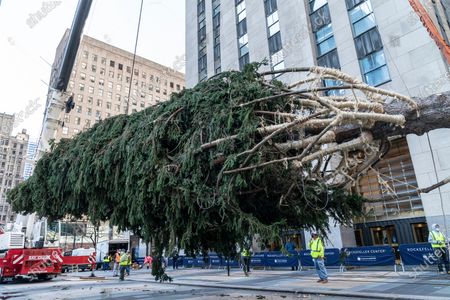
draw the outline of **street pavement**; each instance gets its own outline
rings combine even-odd
[[[0,285],[0,299],[130,299],[290,299],[412,299],[450,299],[450,275],[439,275],[435,272],[423,272],[416,274],[410,271],[396,273],[389,270],[353,270],[342,273],[335,269],[329,271],[329,284],[318,283],[314,270],[291,271],[286,269],[280,270],[253,270],[247,278],[240,269],[232,269],[230,276],[222,269],[189,269],[167,270],[168,275],[173,277],[174,281],[170,284],[155,282],[150,274],[150,270],[144,269],[132,273],[124,282],[120,282],[116,277],[112,277],[112,272],[96,271],[98,278],[94,280],[87,279],[90,273],[86,272],[64,274],[56,279],[48,282],[18,283]]]

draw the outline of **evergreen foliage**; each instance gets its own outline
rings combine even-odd
[[[92,222],[107,221],[121,229],[128,229],[141,236],[147,241],[152,240],[159,255],[166,249],[183,248],[189,255],[214,251],[228,257],[235,257],[236,244],[241,244],[256,234],[265,239],[276,239],[285,228],[307,229],[314,228],[325,232],[330,216],[340,223],[346,224],[362,211],[363,198],[336,187],[330,188],[324,183],[305,175],[294,163],[274,164],[240,173],[224,175],[223,170],[239,168],[246,157],[238,154],[255,146],[262,138],[256,129],[261,126],[261,116],[257,116],[253,111],[284,111],[288,104],[285,97],[242,107],[236,107],[242,103],[279,93],[282,85],[268,86],[263,84],[256,72],[257,65],[249,65],[244,72],[225,72],[192,88],[173,95],[169,101],[130,115],[121,115],[101,121],[72,139],[63,139],[39,160],[32,177],[9,193],[8,198],[16,212],[27,213],[37,212],[40,216],[56,219],[69,215],[78,218],[86,215]],[[248,161],[253,164],[279,158],[283,155],[267,142]],[[238,136],[201,151],[202,144],[234,135]],[[273,137],[273,142],[286,141],[290,136],[283,134]],[[291,150],[292,155],[301,154],[301,150]]]

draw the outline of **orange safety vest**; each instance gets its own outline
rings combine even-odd
[[[115,261],[116,263],[120,263],[120,255],[121,254],[117,253],[115,255]]]

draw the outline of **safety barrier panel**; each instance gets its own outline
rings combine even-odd
[[[294,251],[295,252],[290,252],[288,255],[281,252],[266,252],[265,255],[265,266],[268,267],[293,267],[298,266],[299,261],[298,260],[298,252]]]
[[[344,248],[341,250],[345,255],[344,265],[347,266],[394,266],[394,269],[396,272],[395,255],[392,247],[388,246],[374,246],[372,247],[356,247]],[[343,271],[344,267],[340,270]]]
[[[435,253],[435,251],[429,243],[424,243],[420,244],[408,244],[400,245],[398,249],[400,255],[401,261],[401,265],[404,273],[404,266],[420,266],[418,265],[424,266],[437,265],[441,260],[440,253]]]
[[[325,265],[328,266],[340,266],[341,262],[340,261],[340,250],[336,248],[331,248],[329,249],[325,249]],[[301,267],[310,267],[314,266],[314,263],[311,256],[311,251],[309,250],[303,250],[299,252],[299,258]]]

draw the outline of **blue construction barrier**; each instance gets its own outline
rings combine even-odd
[[[186,268],[191,268],[195,265],[194,264],[195,259],[191,257],[184,257],[183,262],[183,267]]]
[[[403,265],[434,265],[438,263],[438,258],[437,260],[431,244],[427,243],[421,244],[408,244],[400,245],[398,249]]]
[[[251,266],[256,267],[266,267],[266,252],[256,252],[258,253],[254,253],[251,257]]]
[[[183,266],[183,263],[184,257],[180,256],[181,257],[178,257],[176,264],[177,267],[179,267]],[[168,259],[168,266],[171,267],[173,266],[173,259],[174,258],[170,257]]]
[[[340,261],[340,250],[336,248],[331,248],[329,249],[325,249],[325,265],[328,266],[340,266],[341,262]],[[314,266],[314,263],[311,256],[311,251],[309,250],[303,250],[299,252],[300,265],[303,267],[308,266],[306,267],[310,267]]]
[[[277,252],[273,251],[275,252],[266,252],[265,255],[265,266],[268,267],[291,267],[298,266],[298,254],[296,251],[288,253],[289,254],[284,254],[281,252]]]
[[[395,266],[395,257],[392,246],[375,246],[373,247],[357,247],[343,248],[342,251],[346,253],[344,265],[349,266]]]
[[[219,267],[222,265],[222,261],[221,257],[220,257],[215,253],[210,253],[209,256],[209,262],[210,266]]]

